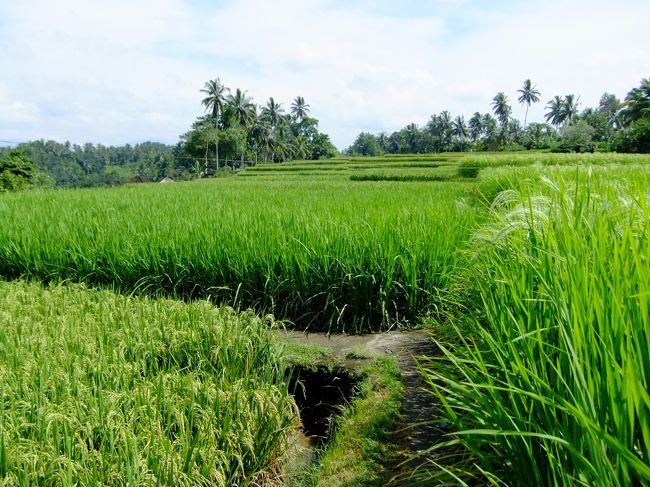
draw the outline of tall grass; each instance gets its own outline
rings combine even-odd
[[[268,340],[264,324],[251,314],[238,315],[227,309],[216,309],[205,301],[187,305],[171,300],[134,299],[86,289],[79,286],[44,288],[38,285],[0,282],[0,476],[2,485],[213,485],[220,486],[243,485],[274,473],[283,446],[285,432],[295,415],[280,362],[282,352]]]
[[[650,218],[649,172],[639,168],[615,174],[611,171],[556,171],[539,183],[520,182],[497,197],[493,203],[491,221],[475,236],[472,279],[482,300],[481,313],[470,328],[457,329],[456,339],[442,344],[444,359],[425,365],[425,372],[455,430],[456,442],[464,446],[465,457],[457,456],[454,470],[449,468],[430,474],[460,483],[481,481],[510,485],[594,485],[611,486],[644,485],[650,482]]]
[[[634,164],[650,164],[650,155],[646,154],[591,153],[569,154],[526,151],[528,152],[468,154],[457,160],[461,167],[470,167],[479,168],[505,166],[517,167],[526,166],[587,165]]]
[[[263,181],[233,179],[166,185],[143,185],[101,190],[83,190],[2,195],[0,204],[0,274],[8,278],[24,277],[52,281],[73,280],[95,285],[107,285],[126,292],[135,291],[186,298],[204,298],[273,313],[304,327],[357,331],[386,328],[397,322],[415,322],[420,315],[434,310],[455,266],[455,250],[466,242],[476,211],[461,202],[466,193],[465,187],[442,183],[434,186],[429,184],[354,183],[347,181]]]

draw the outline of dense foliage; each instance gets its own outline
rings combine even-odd
[[[187,133],[183,134],[177,148],[179,157],[193,160],[203,175],[209,175],[227,165],[231,167],[241,167],[245,161],[250,165],[259,162],[280,162],[293,159],[318,159],[332,157],[338,153],[330,141],[328,136],[318,131],[318,119],[309,116],[310,108],[302,96],[295,97],[288,113],[272,96],[263,107],[256,106],[246,92],[236,88],[234,94],[227,94],[231,91],[217,79],[207,81],[202,91],[206,96],[202,102],[209,114],[198,118]]]
[[[505,189],[492,200],[490,220],[474,235],[467,279],[479,298],[475,318],[439,341],[445,355],[429,363],[424,370],[453,427],[452,434],[463,447],[453,459],[454,471],[437,469],[428,472],[440,482],[462,479],[470,484],[515,485],[600,485],[615,486],[646,485],[650,480],[650,364],[648,353],[650,342],[649,300],[650,286],[650,202],[647,191],[650,173],[645,166],[605,166],[596,168],[499,169],[487,172],[479,184],[484,195],[497,184]]]
[[[193,176],[191,164],[185,160],[175,156],[174,148],[163,144],[148,142],[132,146],[128,145],[120,147],[86,144],[82,146],[67,142],[62,144],[51,140],[47,141],[41,140],[19,144],[15,149],[0,149],[0,153],[17,150],[34,163],[38,170],[53,179],[57,187],[83,187],[113,185],[127,182],[138,175],[145,181],[158,180],[166,176],[183,179]]]
[[[0,155],[0,192],[9,191],[15,191],[27,188],[36,178],[37,172],[33,162],[17,149],[8,151],[5,155]]]

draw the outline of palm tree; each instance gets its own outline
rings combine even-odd
[[[540,92],[532,84],[531,79],[526,79],[524,82],[523,88],[517,91],[522,94],[517,100],[522,104],[526,104],[525,120],[524,125],[524,132],[527,124],[527,118],[528,110],[531,104],[539,102],[540,98]]]
[[[468,122],[469,132],[470,137],[474,143],[479,139],[484,129],[482,116],[479,112],[475,112]]]
[[[309,145],[308,141],[306,137],[302,135],[298,135],[295,139],[294,146],[294,156],[298,159],[304,159],[308,156],[309,152]]]
[[[291,106],[291,113],[295,119],[301,121],[308,115],[310,105],[306,104],[304,98],[301,96],[297,96],[294,100]]]
[[[452,134],[457,137],[460,141],[461,145],[461,152],[463,152],[463,145],[464,141],[468,136],[468,129],[463,116],[457,116],[455,120],[453,121],[452,126]]]
[[[547,110],[545,116],[545,120],[550,123],[557,128],[564,122],[564,118],[565,114],[564,105],[565,101],[563,97],[556,95],[553,99],[548,102],[546,106]]]
[[[404,128],[410,153],[420,153],[420,141],[421,137],[420,130],[415,123],[411,123]]]
[[[280,103],[276,103],[273,97],[270,97],[268,102],[266,106],[262,108],[261,114],[261,118],[265,121],[267,121],[274,130],[277,127],[284,112],[283,108],[282,108]]]
[[[491,147],[495,149],[498,144],[498,130],[497,121],[491,114],[487,113],[483,115],[482,123],[483,125],[484,141]]]
[[[270,136],[270,126],[258,115],[256,106],[254,106],[252,114],[252,121],[249,130],[248,136],[249,142],[255,149],[255,154],[256,158],[255,163],[257,163],[258,154],[260,149],[265,149],[268,147],[268,143]],[[263,150],[263,154],[267,153]],[[266,162],[266,157],[264,159]]]
[[[568,125],[572,125],[578,113],[579,97],[577,99],[574,94],[570,94],[565,96],[564,101],[562,108],[562,114],[563,122],[567,123]]]
[[[232,114],[233,119],[243,128],[248,128],[253,120],[253,114],[255,107],[250,98],[246,95],[246,91],[243,92],[237,88],[235,94],[228,96],[227,100],[229,108]]]
[[[514,141],[516,143],[520,143],[524,132],[523,131],[521,124],[518,119],[511,119],[507,129],[508,135],[510,140]]]
[[[448,151],[452,136],[452,117],[449,111],[445,110],[440,113],[437,119],[437,127],[438,133],[441,138],[442,144],[441,151]]]
[[[492,107],[497,118],[502,128],[506,126],[509,120],[511,112],[511,108],[508,102],[508,98],[503,92],[499,92],[493,99]]]
[[[204,88],[199,90],[207,95],[202,101],[202,104],[206,106],[206,111],[210,110],[215,123],[215,126],[218,130],[219,124],[219,115],[222,113],[226,99],[225,94],[230,90],[222,84],[219,78],[205,82]],[[217,171],[219,168],[218,141],[218,136],[215,139]],[[207,162],[206,164],[206,172],[207,170]]]
[[[650,78],[642,79],[639,87],[634,87],[626,96],[623,104],[625,106],[621,112],[621,117],[624,124],[628,125],[640,119],[650,117]]]

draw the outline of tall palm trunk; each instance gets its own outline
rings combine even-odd
[[[527,116],[530,105],[531,104],[527,104],[526,113],[525,111],[525,115],[524,130],[523,128],[524,132],[526,130],[527,122]]]
[[[206,144],[205,162],[204,167],[204,175],[207,175],[208,167],[208,158],[209,144]]]
[[[219,136],[218,135],[218,129],[219,131],[218,122],[218,112],[216,112],[215,121],[216,136],[215,140],[216,156],[216,170],[218,173],[219,167],[219,159],[218,140]]]

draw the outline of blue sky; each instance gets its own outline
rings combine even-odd
[[[529,120],[542,121],[546,102],[556,95],[579,94],[582,108],[596,105],[603,91],[622,97],[643,78],[650,76],[650,35],[646,25],[650,15],[650,3],[646,0],[593,1],[433,0],[374,1],[368,0],[111,0],[23,0],[0,3],[0,143],[42,138],[81,143],[125,144],[149,140],[174,143],[202,111],[200,90],[206,80],[218,77],[230,88],[244,88],[261,105],[271,96],[288,107],[296,95],[305,97],[321,127],[341,150],[350,144],[360,131],[394,131],[412,122],[423,125],[432,114],[445,110],[468,117],[475,111],[489,112],[492,97],[501,90],[509,96],[516,117],[523,119],[524,108],[516,103],[517,91],[525,78],[531,78],[542,94],[542,102],[530,108]]]

